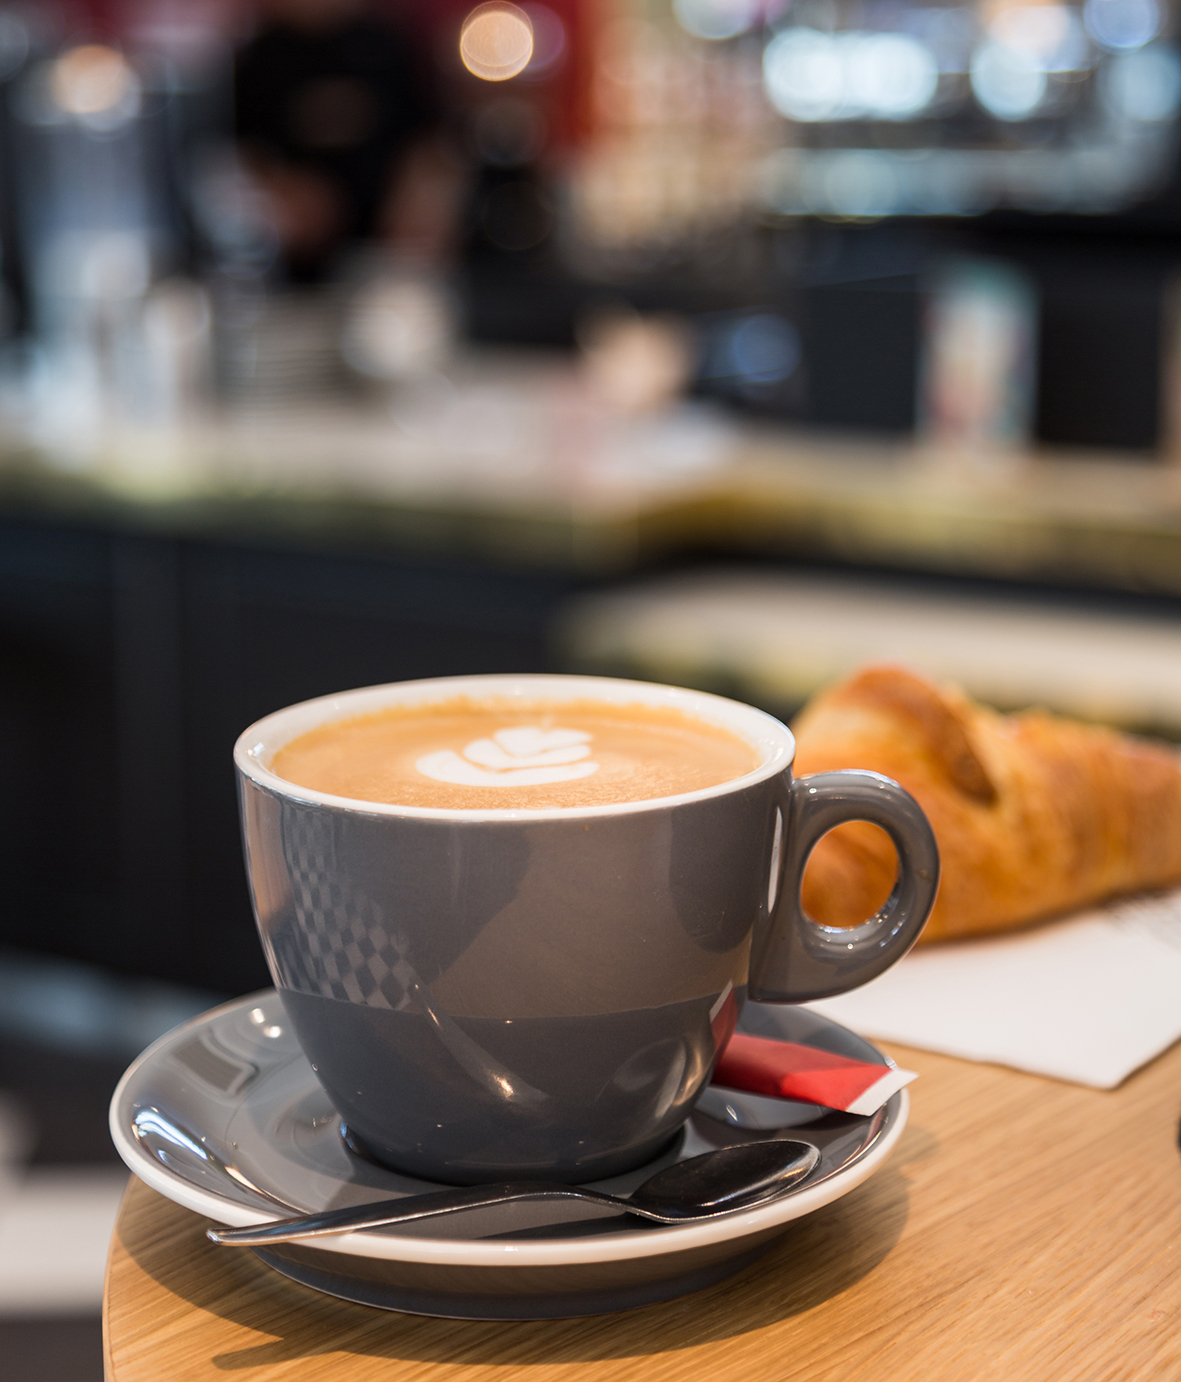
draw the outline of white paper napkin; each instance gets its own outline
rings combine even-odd
[[[995,1063],[1098,1088],[1113,1088],[1137,1068],[1181,1038],[1181,892],[1128,900],[1016,934],[923,947],[911,953],[881,977],[850,993],[808,1005],[859,1033],[974,1060]]]

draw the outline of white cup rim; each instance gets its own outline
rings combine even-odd
[[[296,801],[371,815],[462,822],[567,819],[617,815],[697,802],[743,790],[791,768],[796,744],[789,728],[766,712],[712,693],[660,684],[605,677],[557,674],[494,674],[459,676],[383,684],[323,696],[285,707],[258,720],[240,735],[234,747],[234,762],[243,777],[274,794]],[[518,808],[441,808],[372,802],[320,792],[285,780],[269,770],[274,754],[297,737],[323,725],[398,705],[425,704],[462,693],[554,700],[594,698],[616,704],[640,703],[676,709],[737,734],[757,749],[763,761],[751,772],[717,785],[677,795],[580,807]]]

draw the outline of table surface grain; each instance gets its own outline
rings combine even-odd
[[[890,1163],[849,1196],[792,1225],[768,1255],[726,1282],[680,1300],[613,1316],[559,1322],[489,1323],[436,1320],[383,1312],[330,1299],[278,1276],[248,1253],[215,1248],[203,1238],[206,1221],[132,1180],[112,1240],[104,1315],[107,1382],[317,1381],[346,1378],[351,1382],[570,1382],[584,1378],[647,1382],[789,1379],[891,1382],[1089,1382],[1181,1379],[1181,1166],[1177,1138],[1181,1101],[1181,1046],[1165,1055],[1113,1092],[1096,1092],[1002,1069],[891,1047],[899,1062],[919,1071],[909,1125]]]

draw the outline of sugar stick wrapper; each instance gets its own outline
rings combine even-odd
[[[917,1078],[917,1073],[890,1066],[861,1061],[796,1043],[736,1033],[730,1039],[715,1066],[711,1083],[738,1090],[817,1105],[861,1115],[870,1115],[882,1107],[893,1094]]]

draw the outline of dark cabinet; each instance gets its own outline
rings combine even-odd
[[[0,942],[64,954],[138,973],[225,991],[242,991],[268,982],[249,912],[240,854],[231,748],[249,722],[283,704],[345,688],[393,680],[474,672],[551,670],[548,631],[576,581],[559,573],[527,572],[400,554],[280,549],[9,519],[0,524],[0,862],[6,882]]]

